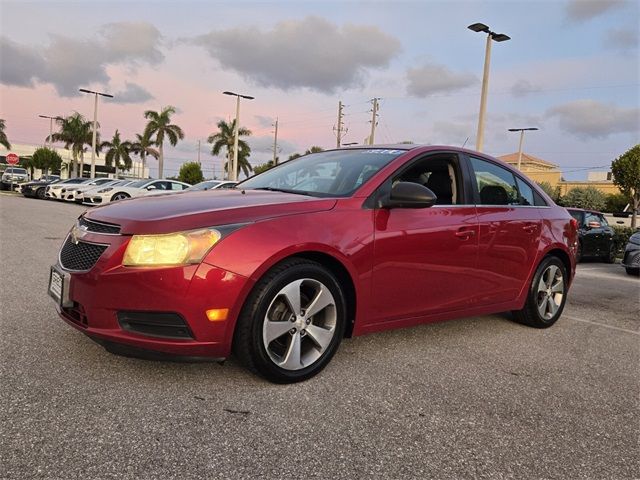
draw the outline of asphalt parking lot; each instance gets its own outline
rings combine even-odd
[[[322,374],[305,383],[286,386],[272,385],[242,370],[232,358],[223,365],[153,362],[113,356],[59,319],[46,292],[49,265],[54,263],[63,238],[83,207],[0,194],[1,313],[0,478],[129,478],[558,478],[619,479],[640,477],[639,431],[640,280],[626,275],[620,265],[581,263],[563,317],[549,330],[536,330],[510,322],[508,314],[469,318],[345,340],[336,356]]]

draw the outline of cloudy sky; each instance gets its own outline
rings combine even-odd
[[[222,160],[212,157],[206,139],[219,120],[235,116],[235,99],[221,94],[224,89],[256,96],[255,100],[242,103],[241,124],[253,130],[251,161],[256,165],[271,158],[274,118],[279,117],[280,158],[315,145],[335,147],[334,131],[338,99],[345,103],[346,142],[363,142],[370,128],[370,98],[381,97],[376,142],[410,141],[433,144],[474,145],[484,53],[484,37],[465,28],[478,21],[512,37],[511,42],[493,43],[485,151],[496,156],[517,150],[518,137],[506,128],[535,126],[541,129],[525,138],[525,151],[561,165],[568,178],[584,178],[588,169],[599,170],[638,141],[640,129],[639,1],[633,0],[510,1],[320,2],[215,2],[30,2],[1,0],[0,9],[0,118],[5,118],[10,141],[38,145],[48,133],[48,121],[39,119],[37,114],[64,115],[77,111],[91,119],[94,100],[77,93],[80,87],[112,92],[116,99],[100,102],[99,116],[102,138],[110,138],[117,127],[128,139],[144,128],[143,111],[173,105],[178,109],[174,119],[184,130],[187,138],[174,149],[167,149],[167,175],[175,174],[183,161],[196,159],[198,139],[202,141],[202,161],[206,176],[220,172]]]

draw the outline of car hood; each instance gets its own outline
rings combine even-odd
[[[41,181],[32,181],[30,182],[24,183],[23,186],[36,186],[47,185],[51,182]]]
[[[277,192],[249,190],[231,190],[221,191],[210,191],[184,192],[173,194],[146,196],[120,201],[96,208],[86,214],[86,219],[121,225],[122,234],[139,234],[166,233],[215,226],[258,221],[275,217],[328,210],[336,205],[336,199],[322,199],[308,196]]]

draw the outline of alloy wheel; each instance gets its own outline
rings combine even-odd
[[[542,274],[538,283],[537,296],[537,306],[540,316],[545,320],[550,320],[555,316],[563,301],[565,288],[563,275],[561,269],[554,265],[549,265]]]
[[[336,332],[337,318],[336,301],[328,287],[316,279],[305,278],[292,281],[279,291],[269,305],[263,324],[263,345],[271,361],[280,368],[287,370],[298,370],[308,367],[321,358],[330,345]]]

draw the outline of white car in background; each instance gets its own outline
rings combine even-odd
[[[61,200],[61,193],[62,189],[73,186],[75,187],[88,182],[92,179],[82,178],[77,178],[66,179],[47,186],[45,192],[45,198],[48,199]]]
[[[90,205],[92,204],[91,199],[98,191],[108,187],[124,186],[133,183],[133,180],[125,180],[113,179],[109,182],[103,183],[102,185],[90,187],[91,188],[84,188],[81,186],[76,190],[75,197],[75,202],[81,204]]]
[[[89,202],[94,205],[101,205],[115,201],[152,194],[169,193],[176,193],[186,190],[190,185],[176,180],[160,179],[155,180],[151,179],[144,179],[122,186],[107,186],[96,191],[89,200],[85,194],[85,203]]]
[[[70,202],[74,202],[76,197],[77,192],[82,192],[91,189],[95,187],[104,185],[113,182],[113,179],[107,178],[98,178],[83,183],[79,185],[71,185],[63,187],[60,193],[60,199]]]
[[[207,180],[196,184],[192,186],[187,189],[189,191],[200,191],[205,190],[226,189],[230,189],[235,188],[238,182],[231,181],[213,180]]]

